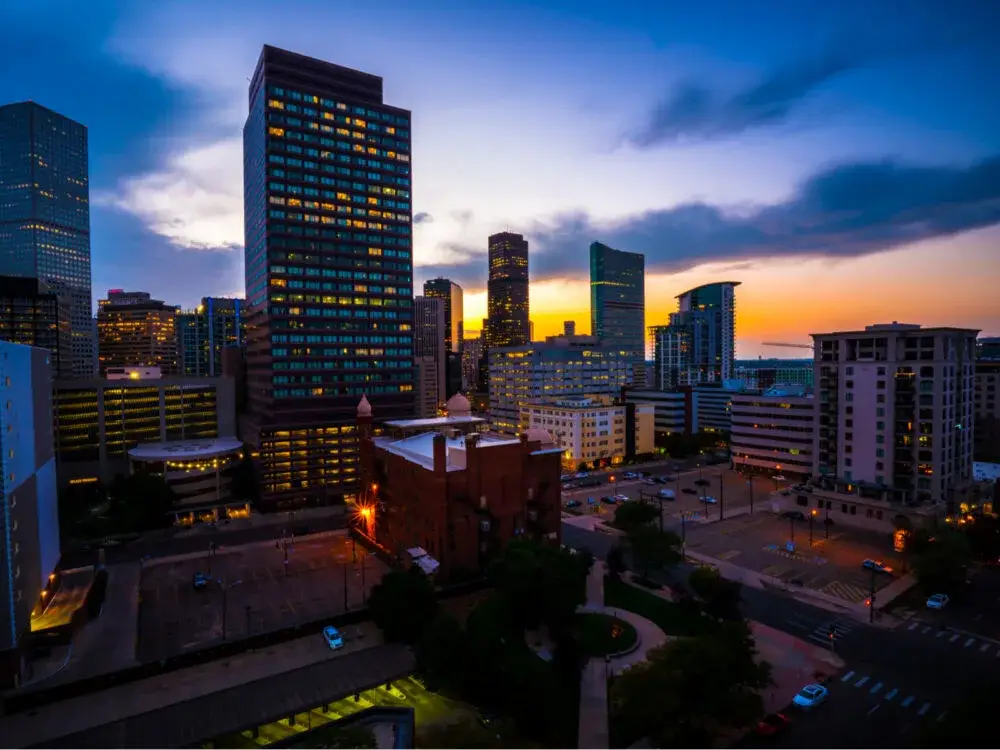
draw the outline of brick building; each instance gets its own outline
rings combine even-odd
[[[424,569],[436,569],[438,580],[445,581],[480,573],[511,539],[518,537],[545,539],[560,544],[560,498],[561,450],[546,430],[532,429],[517,437],[487,433],[485,420],[472,416],[468,400],[458,393],[447,402],[448,417],[384,422],[381,436],[373,436],[373,411],[365,396],[357,407],[357,425],[360,443],[362,500],[375,506],[371,528],[376,542],[403,561],[414,560],[423,553],[433,561]]]

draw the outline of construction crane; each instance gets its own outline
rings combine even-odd
[[[795,348],[806,349],[813,349],[813,345],[809,344],[802,344],[779,342],[763,342],[762,346],[781,347]]]

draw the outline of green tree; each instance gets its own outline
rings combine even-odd
[[[971,556],[969,541],[963,533],[948,527],[937,527],[930,529],[920,529],[914,534],[912,544],[913,570],[922,589],[928,593],[954,593],[964,585]]]
[[[175,494],[161,475],[136,471],[128,476],[118,475],[108,489],[110,504],[109,512],[120,531],[143,531],[168,527],[174,522],[171,516],[175,501]]]
[[[417,643],[423,636],[426,628],[435,618],[438,608],[436,592],[432,582],[415,566],[403,571],[392,571],[383,576],[382,580],[372,589],[368,602],[369,610],[374,621],[382,631],[385,640],[410,644]]]
[[[429,685],[444,685],[460,687],[465,677],[463,670],[467,649],[466,634],[458,620],[452,614],[440,613],[425,629],[418,644],[417,653],[417,669],[427,680]]]
[[[1000,559],[1000,518],[993,515],[984,515],[976,517],[971,523],[966,524],[965,533],[969,543],[971,553],[977,559],[984,562],[993,562]]]
[[[634,528],[627,534],[627,544],[633,561],[644,579],[648,579],[651,572],[660,572],[678,563],[683,559],[680,551],[681,543],[679,537],[671,532],[661,531],[657,528],[648,525]]]
[[[704,603],[704,611],[710,615],[719,619],[734,621],[742,620],[743,616],[740,607],[742,600],[740,583],[723,578],[719,572],[711,568],[702,566],[695,569],[689,576],[689,583],[693,591]]]
[[[659,509],[647,504],[639,502],[628,502],[617,506],[614,517],[614,524],[617,528],[627,531],[650,523],[659,518]]]
[[[553,632],[566,626],[577,610],[586,600],[587,559],[567,549],[551,546],[532,540],[516,540],[511,542],[491,570],[491,577],[499,594],[508,602],[515,621],[521,629],[534,629],[544,622]]]
[[[621,546],[616,544],[609,549],[606,560],[606,563],[609,575],[618,580],[628,568],[625,560],[625,556]]]
[[[589,471],[590,465],[586,462],[580,462],[577,468],[577,473],[584,473]]]
[[[646,661],[631,668],[616,680],[611,691],[614,742],[616,746],[627,746],[646,736],[653,747],[711,747],[725,732],[746,726],[763,714],[763,703],[759,692],[771,683],[769,664],[757,662],[753,638],[745,623],[727,623],[718,633],[673,641],[649,652]]]

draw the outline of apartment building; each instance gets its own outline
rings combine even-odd
[[[801,385],[770,388],[765,394],[736,394],[732,396],[731,413],[731,457],[738,469],[801,478],[812,474],[815,415],[815,400]]]

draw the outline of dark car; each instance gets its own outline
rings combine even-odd
[[[682,488],[682,493],[687,494],[693,495],[697,495],[698,491],[696,489],[692,488]]]
[[[617,504],[616,498],[609,496],[601,497],[601,502],[608,504]]]
[[[572,499],[566,502],[565,505],[568,508],[574,508],[578,507],[582,504],[580,500]]]
[[[805,514],[799,511],[787,511],[782,514],[782,518],[788,519],[792,519],[800,521],[805,521]]]
[[[195,572],[192,578],[192,585],[195,590],[202,590],[208,587],[209,578],[204,574],[200,572]]]

